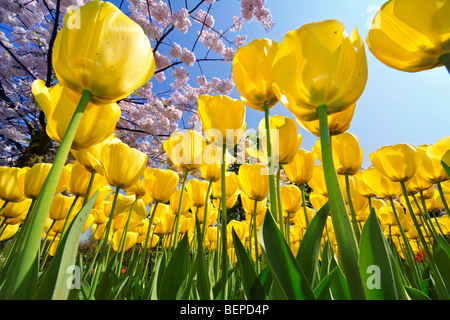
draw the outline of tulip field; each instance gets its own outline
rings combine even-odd
[[[30,166],[0,166],[0,300],[439,300],[450,300],[450,136],[440,138],[435,144],[416,146],[406,143],[383,146],[370,154],[371,167],[362,169],[363,152],[357,136],[347,131],[357,102],[364,91],[368,77],[367,48],[386,66],[410,73],[442,67],[450,71],[449,29],[450,0],[388,0],[376,15],[367,39],[362,39],[356,28],[347,35],[343,24],[336,20],[317,21],[288,32],[281,43],[268,39],[256,39],[238,49],[232,61],[233,75],[240,100],[223,94],[198,96],[196,107],[202,130],[189,129],[172,133],[162,146],[174,169],[148,166],[150,156],[122,141],[114,132],[122,111],[117,103],[145,85],[155,75],[155,57],[150,43],[142,28],[110,2],[95,0],[66,15],[54,42],[52,65],[59,83],[52,87],[39,78],[30,83],[32,95],[46,116],[46,133],[59,145],[52,163],[37,162]],[[258,127],[257,148],[248,147],[241,163],[235,155],[236,146],[244,139],[247,126],[246,107],[260,111],[262,119]],[[299,126],[318,138],[311,151],[303,148]],[[271,108],[279,102],[294,116],[270,115]],[[71,27],[71,19],[81,19],[79,27]]]

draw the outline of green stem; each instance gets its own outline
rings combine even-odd
[[[254,206],[254,210],[252,218],[253,222],[254,239],[255,253],[255,259],[256,271],[258,275],[259,273],[259,255],[257,231],[256,210],[257,212],[257,200],[253,200],[255,201]],[[250,253],[251,251],[251,246],[250,248]]]
[[[1,216],[4,210],[8,203],[8,201],[5,201],[0,209],[0,216]]]
[[[212,186],[212,182],[210,179],[208,186],[206,198],[205,203],[204,213],[204,217],[203,221],[202,230],[201,234],[202,244],[204,244],[205,233],[206,229],[207,216],[208,212],[208,204],[210,197]],[[181,206],[181,203],[180,204]]]
[[[437,267],[431,252],[421,230],[416,218],[411,204],[409,200],[405,182],[401,181],[400,182],[405,199],[407,206],[408,210],[413,221],[413,223],[417,231],[420,240],[424,248],[423,248],[429,260],[430,264],[429,264],[435,280],[438,284],[436,288],[439,295],[442,299],[450,300],[450,295],[449,291],[444,282],[438,268]]]
[[[318,106],[318,111],[323,168],[330,206],[330,212],[339,250],[340,263],[348,284],[350,295],[353,300],[357,300],[366,299],[364,287],[359,269],[358,260],[359,253],[355,236],[340,186],[332,155],[331,140],[328,124],[327,105]]]
[[[397,212],[397,211],[393,200],[391,196],[389,199],[394,215],[395,218],[403,240],[405,248],[406,248],[406,260],[409,267],[411,269],[414,282],[414,288],[419,289],[420,289],[420,284],[421,282],[419,272],[417,268],[417,266],[414,260],[414,255],[408,239],[405,233]]]
[[[180,194],[180,198],[179,202],[178,211],[176,219],[176,226],[175,230],[174,243],[172,248],[173,252],[176,248],[178,243],[178,236],[180,223],[181,217],[181,213],[183,200],[185,188],[189,171],[187,168],[185,171],[184,178],[181,191]]]
[[[436,183],[438,188],[439,194],[441,198],[442,202],[447,213],[448,214],[450,215],[450,209],[445,197],[442,187],[441,182],[438,182]]]
[[[86,193],[83,200],[83,208],[88,201],[90,197],[90,194],[93,184],[96,172],[94,169],[91,173],[91,174],[88,186],[86,192]]]
[[[349,176],[346,172],[345,175],[346,191],[347,195],[348,203],[349,206],[352,219],[351,219],[357,243],[357,245],[360,241],[360,233],[357,221],[356,215],[353,204],[351,196],[350,184],[349,177]]]
[[[269,105],[268,101],[264,102],[265,118],[266,135],[267,155],[268,159],[269,179],[270,203],[271,213],[274,218],[276,218],[277,207],[276,194],[275,186],[274,167],[271,142],[270,126]]]
[[[136,195],[135,196],[135,200],[132,205],[130,209],[126,224],[122,233],[120,244],[118,252],[120,252],[120,256],[118,265],[117,274],[119,276],[121,275],[120,271],[121,272],[123,261],[124,256],[126,239],[128,231],[129,225],[134,207],[140,196]]]
[[[222,258],[222,300],[227,300],[228,284],[228,278],[227,274],[228,268],[227,264],[228,260],[227,245],[227,218],[226,195],[226,144],[223,144],[222,151],[221,176],[221,205],[222,207],[221,224]]]
[[[287,235],[286,236],[286,231],[284,227],[284,221],[282,207],[280,183],[281,171],[281,164],[278,163],[277,174],[277,182],[276,180],[277,188],[276,190],[277,194],[278,214],[278,218],[280,225],[280,229],[283,234],[285,239],[286,239]]]
[[[11,264],[8,276],[1,288],[0,295],[2,299],[23,299],[34,293],[33,286],[36,284],[32,281],[25,285],[39,253],[40,241],[43,232],[50,207],[54,195],[63,169],[78,127],[87,106],[92,96],[90,91],[84,90],[80,100],[65,133],[57,152],[51,169],[46,179],[38,198],[32,214],[26,228],[22,230],[25,234],[21,240],[20,244]],[[25,290],[26,286],[31,290]]]
[[[73,201],[66,217],[64,223],[61,233],[61,239],[64,234],[67,228],[70,223],[70,219],[73,209],[74,208],[77,201],[78,201],[79,197],[80,196],[76,195]]]
[[[300,184],[301,196],[302,194],[302,199],[303,205],[302,203],[305,219],[306,227],[308,227],[309,223],[309,219],[307,211],[306,200],[304,186],[304,184]]]
[[[155,202],[155,204],[153,208],[149,222],[149,227],[148,227],[143,249],[144,253],[141,259],[142,259],[140,263],[140,273],[144,268],[144,264],[146,260],[147,251],[150,251],[151,249],[151,244],[148,249],[147,247],[150,235],[150,232],[152,228],[153,221],[157,206],[158,206],[159,202]],[[151,237],[153,237],[153,233],[152,231]]]
[[[447,53],[442,55],[439,57],[440,63],[441,61],[446,68],[449,73],[450,73],[450,53]]]

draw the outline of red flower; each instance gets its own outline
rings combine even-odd
[[[123,276],[126,272],[126,269],[124,268],[121,269],[121,273]]]
[[[416,257],[415,257],[417,261],[417,262],[421,262],[426,255],[426,252],[422,251],[419,251],[416,255]]]

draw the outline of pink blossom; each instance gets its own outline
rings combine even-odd
[[[189,19],[189,15],[188,11],[184,8],[183,8],[178,11],[172,14],[171,18],[171,22],[176,29],[178,29],[181,33],[185,34],[188,32],[189,28],[191,25],[191,23]]]
[[[170,55],[174,58],[178,58],[180,57],[182,52],[182,48],[179,44],[175,43],[173,44],[173,48],[169,50]]]
[[[172,74],[175,79],[175,87],[178,88],[184,85],[188,82],[189,78],[189,74],[187,70],[185,68],[181,67],[177,67]]]
[[[191,66],[195,63],[196,59],[195,54],[187,49],[188,48],[184,48],[180,58],[181,61],[188,66]]]
[[[203,31],[199,37],[199,41],[203,43],[209,50],[213,50],[215,52],[219,54],[223,54],[222,53],[225,48],[225,45],[216,32],[213,32]]]
[[[201,9],[197,11],[195,15],[196,19],[197,19],[196,22],[201,23],[203,23],[205,29],[207,30],[211,30],[211,28],[213,28],[215,21],[215,19],[209,14],[205,11]]]

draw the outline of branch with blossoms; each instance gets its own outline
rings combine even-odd
[[[198,119],[196,100],[202,94],[230,94],[234,87],[230,64],[237,49],[247,42],[247,36],[240,32],[244,23],[256,19],[267,30],[274,26],[270,12],[265,6],[265,0],[242,0],[233,17],[221,16],[220,22],[215,20],[214,11],[221,1],[209,0],[190,1],[124,0],[112,2],[142,27],[152,44],[156,66],[155,74],[151,81],[131,95],[119,102],[122,112],[115,134],[126,143],[146,153],[149,157],[149,165],[155,167],[168,164],[162,145],[172,132],[184,128],[193,128]],[[0,96],[0,165],[24,166],[36,161],[51,162],[55,145],[47,136],[45,130],[45,115],[38,107],[31,93],[31,81],[37,78],[44,79],[49,88],[57,83],[52,67],[52,48],[56,33],[61,27],[64,14],[68,11],[70,6],[81,7],[87,0],[21,0],[0,3],[0,82],[2,90]],[[219,24],[228,26],[222,30]]]

